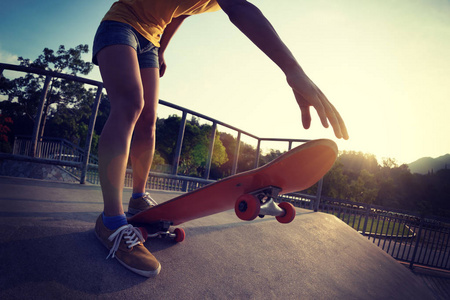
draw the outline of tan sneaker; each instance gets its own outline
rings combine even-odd
[[[157,205],[158,205],[158,203],[150,197],[149,193],[144,193],[146,194],[142,197],[135,199],[132,196],[130,199],[128,209],[128,213],[133,215]]]
[[[102,215],[100,215],[96,221],[95,230],[96,237],[110,250],[107,260],[110,257],[115,258],[124,266],[128,269],[138,274],[146,277],[150,277],[158,275],[161,269],[161,266],[157,259],[151,254],[143,244],[144,239],[140,230],[130,224],[121,227],[115,230],[110,230],[103,224]]]

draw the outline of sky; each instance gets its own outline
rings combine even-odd
[[[450,152],[450,0],[278,0],[251,0],[270,21],[305,71],[339,111],[347,125],[350,137],[348,141],[335,139],[331,128],[323,129],[314,111],[311,128],[305,131],[301,124],[300,111],[282,72],[240,32],[230,22],[222,11],[194,16],[186,20],[169,45],[165,57],[168,68],[160,86],[160,98],[219,120],[260,137],[308,139],[327,138],[335,140],[340,150],[349,150],[375,154],[379,160],[392,157],[399,163],[410,163],[422,157],[437,157]],[[83,44],[91,45],[98,24],[113,2],[109,0],[45,1],[18,0],[2,2],[0,12],[0,62],[16,64],[19,56],[35,60],[45,47],[57,50],[60,44],[68,48]],[[96,66],[88,78],[102,80]],[[175,112],[161,107],[159,117]],[[267,148],[288,146],[268,144],[262,146]],[[250,144],[252,139],[243,139]],[[85,59],[90,61],[90,53]]]

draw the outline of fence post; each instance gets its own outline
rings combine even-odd
[[[103,88],[103,84],[100,84],[97,89],[97,91],[94,102],[92,106],[92,113],[90,117],[90,120],[88,132],[86,138],[84,153],[83,159],[81,167],[80,184],[86,184],[86,175],[88,168],[91,147],[93,134],[96,120],[98,112],[100,102]]]
[[[417,238],[414,249],[413,254],[409,267],[411,269],[413,269],[413,267],[416,257],[420,241],[423,227],[424,220],[424,216],[423,215],[420,217],[420,221],[419,230],[416,238]]]
[[[65,140],[61,139],[59,145],[59,154],[58,159],[60,160],[62,156],[64,149],[63,150],[64,146],[64,141]]]
[[[363,227],[362,234],[364,237],[367,228],[369,215],[370,215],[371,207],[371,205],[367,205],[367,207],[365,215],[365,219]]]
[[[182,118],[179,129],[177,141],[174,158],[173,160],[172,175],[177,175],[178,171],[179,162],[180,160],[181,152],[184,136],[186,123],[187,113],[186,111],[183,111]]]
[[[258,141],[256,151],[256,157],[255,161],[254,168],[258,168],[259,167],[260,151],[261,141],[259,138]]]
[[[210,138],[210,142],[208,156],[207,160],[205,173],[204,177],[205,179],[209,179],[210,171],[211,167],[212,159],[214,148],[215,137],[216,137],[217,124],[218,123],[214,122],[212,128],[212,132]]]
[[[241,133],[242,132],[238,131],[237,142],[234,155],[232,170],[232,174],[230,175],[235,175],[237,172],[238,160],[240,148]]]
[[[321,178],[318,183],[318,187],[316,195],[315,203],[314,208],[314,212],[317,212],[319,208],[319,203],[320,205],[322,191],[323,183],[323,178]]]
[[[182,187],[182,192],[188,192],[188,182],[187,180],[183,180]]]
[[[19,147],[19,143],[17,137],[17,136],[14,137],[13,152],[11,152],[15,155],[16,155],[20,154],[18,149]]]
[[[53,78],[50,76],[46,76],[45,82],[41,94],[40,101],[38,109],[36,113],[34,128],[33,129],[32,142],[30,151],[29,156],[34,157],[36,156],[36,152],[40,127],[45,101],[47,94],[50,82]]]

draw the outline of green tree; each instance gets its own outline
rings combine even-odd
[[[59,73],[68,73],[72,75],[76,75],[80,74],[85,75],[89,74],[93,67],[90,62],[86,62],[80,57],[84,53],[89,53],[88,45],[79,45],[74,48],[66,49],[62,44],[56,52],[53,49],[45,48],[40,56],[32,62],[28,59],[19,58],[20,65],[29,67],[33,67]],[[46,101],[42,120],[40,136],[43,136],[47,119],[51,109],[56,112],[60,103],[67,106],[76,104],[81,101],[80,97],[83,97],[85,90],[82,83],[56,78],[52,78]],[[38,76],[41,81],[42,76]]]
[[[180,160],[179,173],[184,175],[199,176],[203,176],[206,166],[208,155],[212,126],[206,124],[200,125],[198,119],[193,118],[186,123],[185,131]],[[182,119],[174,114],[166,119],[158,119],[157,124],[157,140],[156,149],[158,154],[167,162],[173,162],[176,147],[177,135],[180,125]],[[217,138],[220,134],[216,131],[216,138],[214,142],[212,161],[212,168],[217,168],[224,164],[227,160],[225,148],[222,144],[221,140]]]
[[[362,169],[357,179],[356,180],[352,180],[349,186],[348,193],[346,199],[357,202],[361,202],[370,204],[374,203],[378,193],[378,188],[376,180],[375,175],[371,173],[366,169]]]
[[[261,166],[266,164],[272,161],[280,156],[286,152],[287,151],[282,152],[279,150],[271,149],[268,154],[261,156],[260,160],[260,164]]]
[[[252,146],[243,142],[241,142],[238,163],[238,167],[237,172],[242,172],[250,170],[254,168],[256,156],[256,149]]]
[[[350,181],[357,180],[362,170],[365,170],[372,174],[376,174],[378,172],[379,168],[378,162],[376,158],[373,154],[366,154],[361,152],[349,151],[344,151],[339,155],[339,159],[344,166],[344,172],[348,177]]]
[[[82,83],[57,78],[53,78],[50,83],[43,114],[40,136],[43,136],[48,120],[53,121],[53,125],[63,129],[62,133],[67,135],[61,136],[55,128],[49,130],[53,136],[66,138],[78,145],[82,139],[80,134],[87,131],[80,125],[80,121],[89,124],[85,117],[91,114],[90,110],[94,97],[92,90],[87,91]],[[44,76],[28,73],[21,77],[11,80],[3,79],[0,83],[0,92],[8,96],[7,100],[0,102],[0,109],[2,113],[13,118],[15,123],[14,134],[31,134],[43,86]],[[87,75],[92,69],[92,64],[82,60],[81,55],[88,52],[88,45],[81,45],[67,50],[61,45],[56,52],[46,47],[40,56],[33,61],[19,56],[18,60],[21,65],[60,73],[64,72],[73,75]]]
[[[221,178],[226,177],[231,175],[234,161],[235,154],[237,143],[237,138],[228,133],[222,132],[220,134],[220,140],[224,147],[226,152],[226,162],[218,169],[211,170],[216,178]],[[241,141],[240,143],[237,170],[237,172],[243,172],[254,168],[255,161],[256,157],[256,149],[252,146],[246,143]]]
[[[176,147],[177,137],[181,121],[181,118],[175,115],[172,115],[165,119],[158,118],[156,125],[157,128],[156,133],[156,150],[159,155],[164,159],[164,161],[170,164],[173,162],[175,153],[174,152]]]
[[[11,138],[11,131],[10,127],[13,123],[13,120],[9,117],[4,117],[4,116],[0,114],[0,152],[2,152],[11,153],[12,151],[11,146],[9,142]]]
[[[230,176],[232,172],[232,166],[234,158],[236,146],[237,144],[237,139],[232,136],[232,135],[227,133],[221,132],[219,136],[219,138],[225,149],[226,159],[226,163],[222,164],[220,168],[213,168],[212,171],[212,177],[215,178],[222,178]]]
[[[322,194],[332,198],[341,199],[345,199],[349,192],[348,177],[344,174],[342,162],[338,159],[331,169],[324,177],[324,182],[322,190]],[[317,194],[317,185],[315,185],[313,189],[309,190],[309,193],[313,194]]]

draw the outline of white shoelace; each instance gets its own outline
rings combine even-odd
[[[115,256],[115,254],[119,247],[121,242],[122,238],[124,238],[128,248],[130,248],[139,244],[144,241],[141,231],[137,228],[132,226],[130,223],[119,228],[109,237],[109,241],[114,241],[113,246],[110,251],[107,259],[111,256],[113,259]]]
[[[145,196],[144,194],[143,199],[151,206],[155,206],[159,204],[154,200],[151,197],[149,193],[145,193]]]

